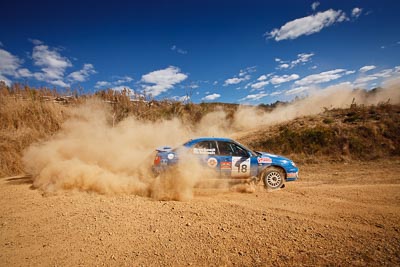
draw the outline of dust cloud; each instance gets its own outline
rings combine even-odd
[[[389,97],[392,103],[400,103],[400,91],[397,83],[389,88],[368,96],[361,91],[355,91],[345,85],[315,91],[306,98],[278,108],[269,113],[261,113],[255,108],[239,108],[232,121],[226,119],[226,114],[221,110],[207,114],[195,127],[189,127],[185,125],[178,119],[156,122],[143,122],[131,117],[112,127],[112,116],[107,104],[97,101],[89,101],[85,104],[70,110],[71,114],[58,133],[48,140],[30,146],[24,153],[23,160],[27,172],[33,175],[33,186],[48,194],[55,194],[64,190],[73,190],[93,192],[101,194],[134,194],[164,200],[187,200],[193,197],[193,189],[201,180],[213,175],[196,160],[189,160],[165,174],[154,177],[151,170],[151,166],[155,155],[155,148],[165,145],[178,146],[190,138],[198,136],[231,136],[236,132],[263,125],[270,125],[293,119],[300,116],[320,113],[324,108],[343,107],[349,106],[355,98],[357,104],[374,104],[387,101]],[[252,188],[238,186],[236,190],[240,192],[254,192]]]
[[[258,127],[262,125],[266,126],[288,121],[302,116],[313,115],[323,112],[325,108],[329,109],[334,108],[348,108],[352,104],[354,100],[357,105],[374,105],[388,101],[392,104],[400,104],[400,79],[392,80],[386,82],[387,88],[379,90],[375,93],[366,94],[365,90],[354,90],[350,84],[345,83],[331,86],[321,90],[317,88],[311,91],[307,97],[294,102],[288,105],[279,106],[269,113],[259,112],[256,108],[248,107],[243,107],[239,108],[235,115],[233,125],[238,130]]]
[[[154,155],[155,148],[166,144],[177,145],[189,137],[189,133],[178,120],[164,121],[156,124],[140,122],[132,118],[125,119],[115,127],[111,126],[110,121],[111,117],[108,107],[102,103],[94,101],[73,109],[70,119],[64,123],[61,130],[49,140],[33,145],[24,153],[23,160],[27,172],[34,176],[33,186],[42,190],[47,193],[56,193],[61,190],[72,190],[93,191],[101,194],[130,193],[145,196],[150,196],[152,191],[160,191],[154,183],[150,168]],[[175,181],[177,189],[182,186],[179,181]]]

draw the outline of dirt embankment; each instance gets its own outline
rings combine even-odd
[[[400,179],[400,160],[342,164],[300,165],[301,179],[297,182],[288,183],[286,188],[275,192],[267,192],[260,186],[251,195],[227,190],[197,189],[193,200],[186,202],[166,202],[133,195],[104,195],[71,191],[44,198],[39,191],[30,189],[31,181],[25,178],[0,179],[0,250],[0,266],[7,266],[161,266],[222,266],[240,265],[253,266],[317,266],[321,265],[350,266],[397,266],[400,261]]]

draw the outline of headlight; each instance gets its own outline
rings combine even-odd
[[[291,165],[295,167],[297,167],[295,163],[292,161],[291,160]]]

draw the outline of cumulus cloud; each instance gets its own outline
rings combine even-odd
[[[153,96],[157,96],[165,92],[174,87],[174,85],[179,83],[185,80],[188,76],[185,74],[180,72],[179,68],[173,66],[169,66],[168,68],[163,69],[154,71],[149,73],[142,76],[141,81],[143,83],[152,84],[150,85],[143,85],[143,89],[144,89]]]
[[[25,68],[21,68],[21,64],[24,62],[21,59],[7,51],[3,49],[0,49],[0,80],[5,82],[7,85],[11,85],[11,78],[27,78],[32,76],[32,74],[29,70]]]
[[[73,72],[72,73],[68,75],[68,79],[72,82],[83,82],[87,80],[89,76],[96,73],[96,72],[93,65],[91,64],[84,64],[83,68],[81,70]]]
[[[352,17],[357,18],[361,15],[362,11],[362,8],[356,7],[352,10]]]
[[[269,84],[269,81],[262,81],[255,83],[251,85],[251,88],[256,89],[260,89]]]
[[[32,72],[28,69],[22,67],[23,61],[16,56],[3,49],[0,49],[0,79],[5,81],[9,85],[12,78],[18,79],[21,78],[33,78],[39,81],[42,81],[54,85],[64,87],[71,86],[65,81],[72,82],[82,82],[87,80],[90,75],[96,73],[92,64],[84,64],[82,69],[71,73],[66,78],[65,75],[66,69],[73,66],[70,60],[60,54],[60,49],[52,48],[46,45],[42,41],[35,39],[28,39],[34,45],[31,57],[34,66],[38,67],[41,71]]]
[[[266,80],[274,74],[272,73],[268,73],[270,74],[266,74],[262,75],[258,78],[257,79],[258,81],[262,81]]]
[[[299,75],[295,74],[290,74],[292,75],[288,75],[278,76],[277,75],[273,76],[270,80],[270,83],[275,85],[299,79]]]
[[[238,101],[244,101],[248,100],[249,101],[253,101],[258,100],[267,96],[268,96],[268,93],[265,93],[263,90],[262,92],[255,94],[250,94],[243,98]]]
[[[252,73],[257,71],[256,66],[250,66],[252,67],[248,67],[244,69],[240,70],[238,77],[239,75],[239,77],[243,77],[248,76],[248,74]]]
[[[301,93],[307,91],[311,89],[311,87],[305,86],[298,86],[300,87],[296,87],[285,92],[286,95],[292,95]]]
[[[290,69],[300,64],[303,65],[310,61],[311,61],[311,59],[314,55],[314,53],[301,53],[299,54],[298,54],[296,59],[291,61],[284,61],[280,59],[276,62],[279,62],[280,63],[277,68],[278,69]]]
[[[276,41],[279,41],[289,39],[295,39],[303,35],[310,35],[319,32],[324,28],[328,27],[338,22],[342,22],[348,19],[344,11],[330,9],[324,12],[319,12],[314,15],[312,15],[290,21],[285,24],[278,29],[276,28],[271,31],[266,33],[267,38],[272,38]]]
[[[109,87],[111,84],[110,82],[104,81],[98,81],[97,83],[96,81],[95,88]]]
[[[210,94],[202,98],[202,100],[207,101],[211,101],[221,97],[221,95],[216,93],[212,94]]]
[[[359,69],[359,71],[364,73],[374,69],[377,67],[373,65],[366,65],[368,66],[364,66]]]
[[[374,81],[380,79],[391,79],[394,77],[400,76],[400,67],[398,66],[395,67],[391,69],[385,69],[375,73],[370,74],[365,76],[365,71],[362,76],[358,77],[354,82],[354,86],[357,87],[367,87],[370,81]]]
[[[22,64],[22,60],[21,60],[16,56],[13,55],[9,52],[3,49],[0,49],[0,75],[4,75],[15,76],[17,75],[17,70],[20,66]]]
[[[55,49],[51,49],[46,45],[42,44],[38,44],[33,48],[32,57],[35,65],[40,67],[42,72],[34,73],[34,76],[37,80],[44,81],[51,84],[60,86],[65,87],[70,86],[63,81],[66,68],[72,66],[72,64],[68,58],[64,57]]]
[[[295,84],[299,86],[303,86],[312,84],[316,84],[323,83],[338,79],[345,75],[346,71],[345,69],[334,69],[336,70],[332,70],[310,75],[305,77],[302,79],[295,82]]]
[[[311,6],[313,11],[315,11],[320,4],[319,2],[313,2]]]
[[[254,66],[250,67],[248,67],[244,69],[240,70],[240,71],[238,75],[232,78],[226,79],[223,86],[225,86],[237,84],[241,83],[241,82],[249,80],[251,77],[250,73],[252,73],[256,71],[256,67]]]
[[[235,78],[230,78],[226,80],[225,79],[224,86],[225,86],[241,83],[243,81],[250,79],[250,77],[248,76],[241,78],[233,77]]]

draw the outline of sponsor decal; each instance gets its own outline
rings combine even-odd
[[[232,163],[230,162],[221,162],[221,169],[226,169],[230,170],[232,166]]]
[[[171,160],[174,158],[174,154],[171,153],[167,155],[167,157],[170,161]]]
[[[260,157],[257,159],[259,164],[265,164],[272,163],[272,159],[268,157]]]
[[[193,148],[193,152],[194,154],[207,155],[215,155],[216,153],[216,149],[214,148],[210,149],[204,148]]]
[[[212,168],[215,168],[217,166],[218,162],[216,158],[209,158],[207,162],[208,166]]]

